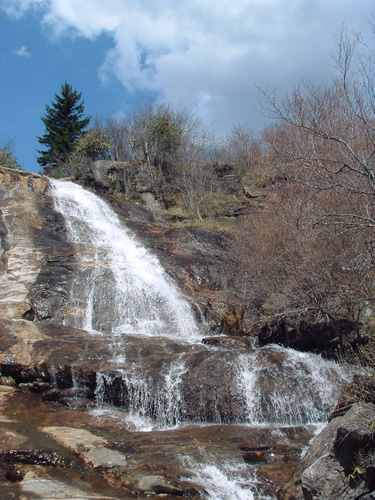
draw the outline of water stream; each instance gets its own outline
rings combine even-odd
[[[323,360],[318,356],[273,346],[261,349],[235,350],[207,347],[200,343],[204,330],[198,326],[189,303],[183,298],[176,285],[163,269],[157,258],[147,251],[123,225],[110,207],[101,198],[73,183],[53,180],[51,184],[57,210],[65,216],[69,239],[77,248],[77,265],[64,324],[91,331],[93,335],[109,336],[111,340],[111,357],[98,352],[99,367],[96,373],[96,412],[106,411],[114,405],[126,414],[129,428],[146,432],[152,429],[168,429],[188,423],[203,424],[244,424],[254,426],[316,424],[326,420],[337,400],[342,386],[351,380],[351,373],[337,364]],[[180,459],[209,493],[210,498],[225,499],[252,499],[256,491],[248,472],[245,480],[241,482],[241,467],[226,462],[220,465],[211,463],[207,457],[201,462],[185,456]]]
[[[71,326],[87,329],[93,331],[109,331],[115,334],[159,335],[187,341],[195,341],[201,338],[189,304],[183,299],[157,259],[135,240],[134,236],[121,224],[117,216],[105,202],[97,196],[74,183],[51,180],[57,210],[64,215],[68,229],[71,242],[79,245],[83,273],[77,273],[70,300],[77,310],[84,308],[84,313],[75,315]]]

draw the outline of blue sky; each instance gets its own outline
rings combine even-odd
[[[151,93],[164,102],[189,106],[208,124],[212,123],[219,134],[225,134],[233,125],[246,124],[257,130],[266,123],[259,111],[258,95],[255,85],[277,89],[280,96],[290,92],[301,79],[325,82],[335,73],[330,55],[335,49],[335,38],[344,22],[348,29],[364,32],[365,37],[371,32],[368,22],[375,13],[375,0],[231,0],[109,0],[0,0],[0,146],[9,140],[13,141],[15,155],[26,170],[39,171],[35,151],[40,146],[36,137],[44,133],[41,117],[63,82],[68,81],[83,94],[87,114],[100,117],[130,113],[140,95]]]

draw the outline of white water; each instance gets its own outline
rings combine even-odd
[[[202,462],[197,462],[189,457],[181,456],[180,460],[185,467],[191,472],[195,480],[204,487],[205,491],[209,494],[209,498],[213,500],[253,500],[256,493],[256,498],[266,498],[263,496],[258,496],[257,488],[255,487],[256,477],[253,471],[244,464],[238,464],[231,462],[225,462],[220,465]],[[243,474],[240,474],[241,469],[243,469]]]
[[[343,385],[350,382],[353,376],[353,369],[348,366],[325,360],[318,355],[300,352],[274,345],[263,349],[254,350],[251,355],[240,355],[238,361],[238,376],[237,381],[238,387],[242,391],[246,409],[246,421],[252,425],[270,423],[293,425],[308,424],[314,424],[326,421],[338,398]],[[264,366],[263,354],[267,351],[279,353],[277,366],[270,363]],[[261,389],[264,384],[274,387],[266,393]]]
[[[82,263],[88,276],[78,278],[72,292],[71,302],[77,302],[77,310],[83,302],[85,311],[79,324],[72,325],[89,330],[106,330],[116,334],[134,334],[171,337],[187,341],[193,341],[201,338],[190,307],[186,301],[182,299],[176,288],[155,257],[139,244],[128,230],[122,226],[117,216],[104,201],[94,194],[71,182],[51,180],[52,188],[57,210],[65,216],[70,241],[79,245],[82,250]],[[105,313],[105,308],[110,312],[111,320],[107,322],[104,328],[98,327],[100,320],[95,317],[95,310]],[[108,272],[112,273],[113,287],[100,286],[101,282],[108,281]],[[90,248],[89,256],[83,252]]]
[[[186,367],[182,361],[178,359],[171,362],[165,370],[161,370],[161,379],[157,385],[151,377],[144,376],[140,367],[133,364],[129,370],[118,370],[116,375],[97,373],[97,380],[95,393],[97,406],[104,409],[107,402],[111,403],[111,393],[115,392],[120,404],[126,407],[128,414],[128,418],[138,430],[146,431],[150,429],[150,417],[153,417],[153,428],[168,429],[183,422],[183,400],[180,388],[182,376],[186,371]]]
[[[135,420],[154,418],[161,429],[185,422],[189,403],[184,401],[181,383],[191,385],[188,367],[189,354],[173,355],[167,350],[160,354],[163,363],[157,370],[144,364],[141,355],[132,350],[134,359],[128,359],[128,350],[124,336],[130,334],[149,336],[163,336],[182,341],[197,342],[201,337],[188,304],[181,296],[155,257],[139,244],[106,203],[94,194],[73,183],[53,180],[52,184],[56,207],[65,217],[70,239],[81,250],[80,263],[74,274],[75,281],[70,299],[73,312],[68,319],[76,326],[91,331],[109,332],[112,338],[112,363],[117,375],[98,372],[96,397],[99,408],[112,401],[112,394],[116,394],[116,402],[129,412]],[[230,397],[234,404],[242,408],[241,416],[232,418],[233,422],[253,425],[269,423],[295,425],[325,421],[337,400],[342,382],[350,382],[351,374],[345,368],[316,356],[276,347],[250,350],[245,354],[226,353],[221,349],[205,360],[206,370],[214,374],[219,363],[228,366],[219,382],[228,392],[217,391],[209,422],[221,424],[232,420],[219,409],[228,407],[220,399]],[[205,416],[205,403],[217,390],[213,386],[211,394],[200,388],[200,415]]]
[[[246,424],[252,426],[307,425],[325,422],[333,409],[343,386],[352,379],[352,370],[308,353],[302,353],[276,346],[270,346],[265,348],[252,350],[247,353],[233,353],[229,359],[225,359],[224,352],[206,353],[205,370],[202,374],[202,384],[195,388],[198,392],[195,402],[191,402],[189,391],[185,401],[186,390],[197,382],[193,370],[188,369],[190,353],[160,355],[158,359],[164,360],[155,372],[144,362],[142,356],[127,363],[113,373],[97,373],[96,395],[97,407],[104,408],[109,404],[116,404],[123,408],[133,422],[133,426],[141,431],[153,429],[163,430],[184,424],[189,421],[190,404],[194,404],[195,414],[190,421],[197,423],[210,423],[221,424],[225,423]],[[221,377],[212,385],[209,372],[216,372],[218,363],[223,363],[225,367]],[[236,409],[236,414],[232,418],[229,412],[232,407]],[[150,425],[150,417],[154,423]],[[272,362],[276,359],[278,364]]]

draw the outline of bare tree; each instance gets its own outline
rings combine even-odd
[[[186,114],[182,114],[185,124],[178,161],[174,166],[173,175],[173,187],[181,193],[184,201],[185,206],[191,214],[199,220],[208,215],[208,207],[213,195],[213,190],[214,172],[213,165],[215,158],[215,150],[216,138],[214,132],[203,125],[201,121],[189,112]]]
[[[265,208],[240,222],[240,229],[237,241],[233,249],[233,259],[237,271],[232,286],[243,299],[243,305],[248,314],[265,322],[270,322],[285,318],[295,321],[331,322],[341,319],[359,322],[365,319],[374,305],[374,246],[373,229],[364,228],[344,232],[340,226],[317,225],[298,227],[293,221],[300,209],[300,200],[304,195],[303,186],[286,183],[269,197]],[[330,210],[338,200],[332,200],[331,192],[325,192],[326,211]]]
[[[252,168],[255,166],[261,153],[261,149],[259,141],[254,132],[249,127],[238,125],[237,126],[233,126],[230,132],[224,141],[223,153],[225,161],[231,164],[232,162],[243,174],[243,172]]]
[[[289,177],[310,187],[309,196],[318,196],[325,190],[334,190],[344,196],[355,197],[357,201],[355,209],[348,213],[345,207],[332,212],[320,211],[318,203],[314,216],[315,223],[334,224],[345,226],[360,226],[375,227],[375,131],[374,54],[369,46],[364,43],[358,35],[350,35],[343,29],[338,40],[338,47],[335,60],[339,76],[331,83],[325,86],[317,86],[310,83],[303,83],[296,87],[293,93],[279,104],[274,93],[263,91],[262,95],[272,116],[280,121],[278,127],[268,131],[264,136],[276,155],[278,164],[283,167]]]

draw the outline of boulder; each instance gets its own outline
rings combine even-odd
[[[375,410],[375,405],[355,403],[345,415],[333,419],[314,440],[291,479],[278,493],[278,499],[306,499],[310,500],[327,498],[334,500],[365,498],[370,498],[375,490],[375,438],[374,434]]]
[[[126,456],[118,451],[111,449],[107,440],[86,430],[68,427],[60,427],[53,426],[49,427],[44,427],[42,431],[62,445],[69,448],[79,455],[86,464],[94,468],[102,468],[124,467],[126,464]]]
[[[175,482],[176,483],[172,483],[161,476],[150,475],[152,476],[139,476],[129,483],[128,481],[123,482],[125,486],[135,492],[137,496],[142,495],[156,494],[171,495],[181,497],[184,495],[184,487]]]
[[[99,160],[92,163],[84,177],[81,181],[86,185],[94,189],[99,192],[115,191],[120,193],[124,193],[127,197],[131,198],[139,193],[153,191],[152,180],[147,173],[147,167],[141,163],[124,161],[104,160]]]

